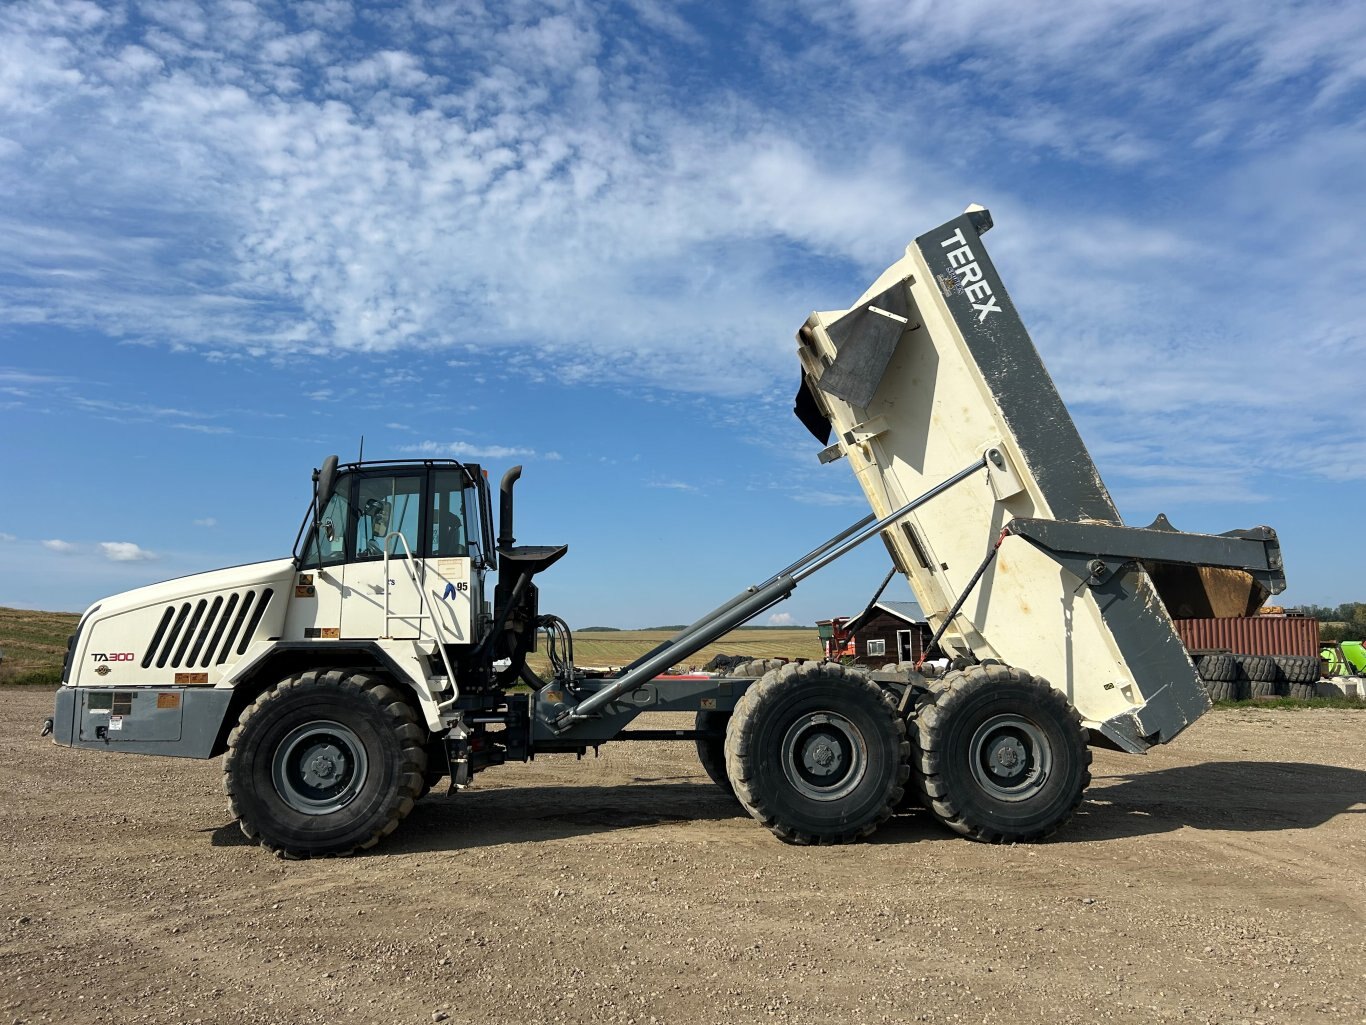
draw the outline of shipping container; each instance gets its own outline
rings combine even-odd
[[[1317,618],[1259,615],[1248,617],[1181,619],[1173,620],[1177,632],[1188,651],[1224,650],[1239,654],[1319,656],[1319,639]]]

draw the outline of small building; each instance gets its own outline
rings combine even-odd
[[[888,663],[919,661],[932,636],[932,631],[918,603],[913,601],[879,601],[852,619],[838,618],[817,623],[827,657],[845,660],[877,669]]]

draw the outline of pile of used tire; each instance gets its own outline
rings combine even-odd
[[[786,658],[755,659],[749,655],[734,655],[718,654],[702,667],[703,671],[733,677],[760,677],[771,669],[777,669],[788,662]]]
[[[1211,699],[1215,701],[1226,701],[1283,696],[1299,699],[1308,699],[1316,696],[1320,669],[1319,659],[1315,656],[1265,656],[1227,653],[1202,654],[1195,659],[1200,679]]]
[[[749,656],[737,655],[717,654],[702,667],[702,671],[723,673],[727,672],[734,666],[749,660]]]

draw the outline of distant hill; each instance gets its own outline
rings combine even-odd
[[[57,685],[60,681],[67,639],[77,626],[78,613],[58,613],[0,608],[0,684]],[[815,627],[773,626],[740,627],[684,661],[679,668],[700,667],[717,654],[740,655],[755,659],[772,657],[818,659],[823,655]],[[596,626],[574,631],[576,663],[584,666],[625,665],[684,628],[681,624],[644,630],[625,630],[613,627]],[[531,656],[532,665],[541,673],[548,671],[543,648]]]
[[[67,640],[79,621],[79,614],[22,610],[0,607],[0,653],[4,654],[0,666],[0,684],[20,684],[53,685],[60,683],[62,664],[65,656]]]
[[[814,630],[815,626],[789,625],[746,625],[735,628],[731,633],[750,631],[777,631]],[[670,632],[677,633],[692,624],[678,624],[648,627],[636,632]],[[586,627],[574,632],[596,632],[614,630],[618,632],[627,632],[619,628],[601,627]]]

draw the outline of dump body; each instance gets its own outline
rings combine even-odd
[[[955,653],[995,659],[1046,678],[1075,705],[1092,731],[1131,752],[1172,739],[1210,706],[1145,566],[1212,562],[1247,569],[1271,591],[1282,585],[1274,532],[1264,529],[1219,537],[1179,533],[1162,520],[1145,530],[1123,529],[1119,514],[979,237],[991,224],[987,211],[971,207],[968,213],[916,239],[848,310],[812,314],[799,334],[803,381],[797,412],[818,437],[830,429],[823,461],[846,458],[879,517],[986,453],[986,470],[910,514],[883,534],[893,561],[908,580],[932,626],[938,628],[1000,538],[1000,549],[941,638],[943,647]]]

